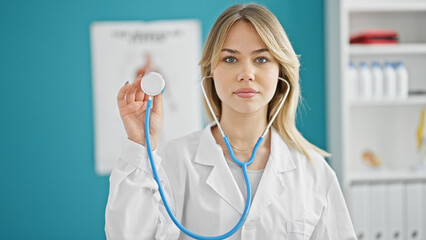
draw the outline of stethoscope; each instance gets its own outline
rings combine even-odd
[[[284,81],[287,85],[287,89],[284,97],[269,123],[266,129],[258,140],[253,149],[250,159],[246,162],[242,162],[237,159],[234,154],[229,139],[225,134],[212,108],[205,91],[203,83],[206,78],[213,78],[211,77],[203,77],[201,81],[201,86],[203,94],[213,117],[222,135],[230,155],[233,161],[242,167],[247,190],[247,199],[245,208],[242,216],[234,228],[233,228],[228,232],[220,236],[203,236],[193,233],[180,224],[172,212],[167,201],[157,173],[153,158],[149,134],[149,126],[150,112],[152,105],[153,97],[163,92],[165,88],[165,82],[163,78],[159,73],[153,72],[149,72],[141,79],[141,89],[149,96],[145,116],[145,134],[147,151],[154,178],[157,183],[160,195],[166,209],[171,219],[180,230],[190,237],[197,239],[209,240],[224,239],[229,237],[235,233],[243,224],[247,216],[250,209],[252,197],[251,194],[251,188],[247,172],[247,168],[254,160],[258,149],[269,129],[283,105],[288,95],[290,88],[288,81],[280,77],[277,79]]]

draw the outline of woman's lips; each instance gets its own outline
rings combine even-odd
[[[253,97],[259,93],[257,90],[250,88],[242,88],[238,89],[233,93],[242,98],[249,98]]]

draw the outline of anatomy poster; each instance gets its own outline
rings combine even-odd
[[[202,103],[200,87],[200,72],[198,63],[201,53],[201,27],[199,22],[195,20],[181,20],[177,21],[131,22],[94,22],[91,26],[91,51],[93,86],[95,143],[95,167],[98,174],[108,174],[116,164],[122,150],[123,143],[128,138],[121,120],[116,99],[119,90],[126,81],[133,82],[138,74],[148,71],[155,71],[160,73],[166,81],[166,87],[163,97],[163,115],[162,130],[159,141],[159,146],[170,140],[200,129],[202,125]]]

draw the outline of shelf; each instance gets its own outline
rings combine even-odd
[[[350,103],[351,106],[357,106],[364,107],[373,106],[371,107],[380,106],[408,106],[412,105],[413,106],[418,105],[422,105],[426,106],[426,96],[418,96],[414,97],[410,97],[406,99],[392,99],[374,100],[376,99],[366,100],[362,99],[356,100],[351,100]]]
[[[353,44],[349,45],[349,54],[352,55],[417,55],[426,54],[426,44],[422,43],[413,43],[411,44],[401,44],[379,45],[380,44],[373,45]]]
[[[419,181],[426,182],[426,172],[418,175],[407,167],[416,164],[417,152],[412,150],[416,147],[415,135],[418,125],[420,110],[426,106],[426,77],[426,36],[423,30],[426,23],[426,0],[328,0],[326,5],[327,11],[327,85],[328,99],[327,103],[328,111],[328,145],[333,153],[330,163],[335,170],[343,184],[343,188],[350,189],[350,184],[359,182],[390,181]],[[348,68],[349,61],[358,66],[363,61],[370,65],[375,61],[382,65],[387,61],[394,63],[402,61],[407,68],[410,79],[409,84],[410,96],[405,99],[391,99],[387,98],[375,99],[352,99]],[[398,32],[400,44],[349,44],[349,35],[364,31],[369,29],[392,29]],[[383,159],[387,159],[388,171],[380,171],[364,170],[358,156],[354,159],[354,155],[361,153],[369,146],[373,146],[375,152],[379,153]],[[400,158],[405,158],[405,162],[398,162]],[[394,169],[405,169],[398,172]]]
[[[350,12],[408,12],[413,12],[426,11],[426,1],[418,0],[407,0],[403,1],[379,0],[374,1],[370,0],[351,0],[347,2],[346,9]]]
[[[421,181],[426,180],[426,172],[419,172],[407,170],[371,170],[364,172],[355,172],[350,175],[348,179],[352,185],[353,184],[358,182],[362,182],[395,181],[414,181],[412,180]]]

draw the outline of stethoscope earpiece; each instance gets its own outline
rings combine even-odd
[[[154,72],[147,72],[142,78],[141,83],[141,87],[143,92],[150,96],[155,96],[160,94],[164,91],[165,87],[165,81],[161,75],[161,74]]]

